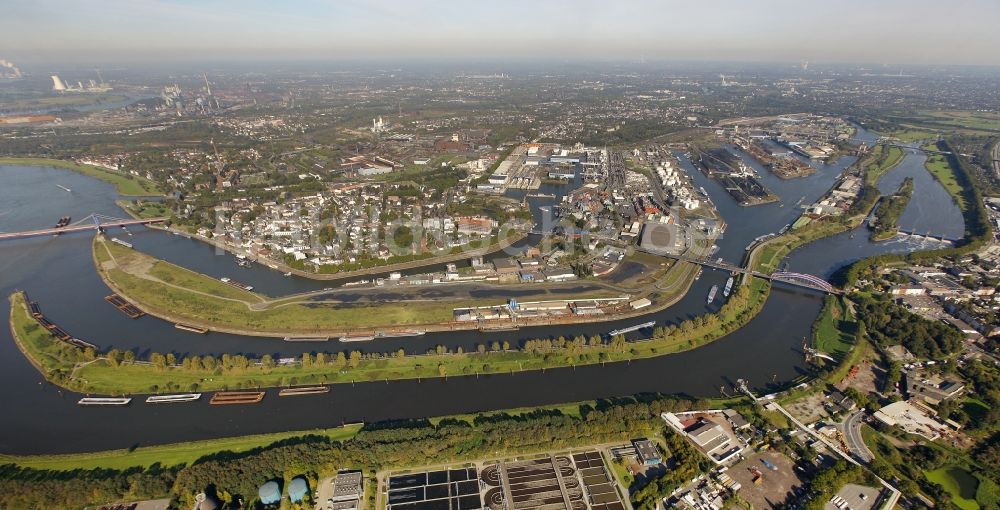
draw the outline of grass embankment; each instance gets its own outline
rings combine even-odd
[[[115,469],[122,470],[134,467],[148,467],[154,464],[164,466],[191,465],[201,458],[222,452],[238,453],[265,447],[280,441],[310,435],[323,436],[336,441],[341,441],[353,438],[361,428],[361,423],[335,428],[244,436],[182,443],[78,454],[23,456],[0,455],[0,464],[11,463],[27,468],[56,470],[97,469]]]
[[[834,221],[819,221],[809,223],[796,229],[790,230],[782,235],[764,242],[754,250],[751,256],[751,267],[762,272],[774,272],[786,256],[796,248],[822,238],[834,235],[848,230],[849,226],[843,223]]]
[[[105,355],[86,360],[77,350],[67,347],[37,325],[28,313],[22,293],[12,296],[11,325],[16,340],[30,347],[23,350],[41,372],[55,383],[76,391],[105,394],[125,394],[185,391],[203,391],[326,383],[443,377],[454,375],[496,374],[653,357],[691,349],[709,342],[731,331],[754,316],[766,299],[767,283],[757,282],[735,293],[731,305],[724,306],[719,316],[693,321],[670,333],[664,332],[650,340],[635,343],[615,342],[592,345],[581,344],[559,348],[543,345],[527,350],[493,348],[473,353],[391,354],[384,357],[363,359],[359,356],[325,355],[321,361],[311,357],[308,363],[276,366],[256,360],[241,363],[212,360],[211,364],[204,364],[204,358],[174,365],[117,361]]]
[[[966,196],[953,167],[943,155],[930,155],[924,164],[926,168],[945,189],[957,204],[961,210],[966,211],[969,205],[966,200]],[[938,148],[932,144],[926,147],[934,151]]]
[[[829,384],[837,384],[847,376],[851,368],[859,364],[868,351],[868,343],[858,332],[858,324],[857,319],[851,311],[847,298],[841,297],[827,296],[823,309],[813,328],[813,347],[819,351],[829,355],[835,359],[832,371],[824,377]]]
[[[49,166],[73,171],[113,184],[120,194],[132,196],[157,196],[162,195],[156,184],[147,179],[91,165],[80,164],[72,161],[40,158],[18,158],[9,157],[0,159],[0,165]]]
[[[318,334],[325,331],[347,331],[351,329],[434,324],[452,321],[453,308],[497,304],[497,299],[434,300],[393,303],[371,303],[359,304],[289,299],[267,304],[268,298],[260,294],[242,290],[220,281],[118,245],[99,240],[94,243],[94,254],[99,273],[118,291],[147,310],[171,320],[205,326],[213,329],[252,332],[267,332],[275,336],[283,334]],[[606,294],[595,293],[586,297],[607,297]]]
[[[899,164],[904,158],[904,152],[900,147],[877,145],[878,153],[875,160],[871,163],[867,165],[865,175],[865,183],[874,187],[880,178],[887,172]]]
[[[167,205],[160,201],[144,200],[136,200],[132,201],[124,200],[120,200],[115,202],[135,219],[145,219],[163,217],[170,217],[171,211]]]

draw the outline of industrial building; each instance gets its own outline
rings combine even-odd
[[[662,458],[659,451],[656,446],[651,440],[645,438],[632,440],[632,443],[635,449],[639,461],[645,465],[657,465],[662,463]]]

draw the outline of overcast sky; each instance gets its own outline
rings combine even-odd
[[[168,59],[173,61],[227,59],[327,59],[386,57],[613,59],[837,62],[1000,65],[1000,0],[428,0],[1,0],[0,5],[0,58],[43,61],[91,60],[96,61]]]

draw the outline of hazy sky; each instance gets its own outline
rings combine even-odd
[[[201,60],[227,59],[411,57],[607,59],[781,61],[903,63],[947,63],[1000,65],[1000,0],[490,0],[0,0],[0,58],[49,61],[138,59]]]

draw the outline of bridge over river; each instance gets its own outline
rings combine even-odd
[[[842,295],[843,291],[834,287],[822,278],[808,274],[783,271],[779,271],[772,273],[764,273],[725,262],[721,260],[713,260],[708,258],[666,254],[665,257],[680,261],[692,263],[716,269],[753,276],[774,282],[779,282],[790,285],[824,292],[837,295]]]
[[[0,241],[14,239],[53,235],[94,230],[103,231],[108,228],[120,228],[135,225],[144,225],[163,222],[168,218],[162,217],[143,219],[125,219],[96,214],[92,214],[76,222],[60,227],[16,232],[0,233]]]

